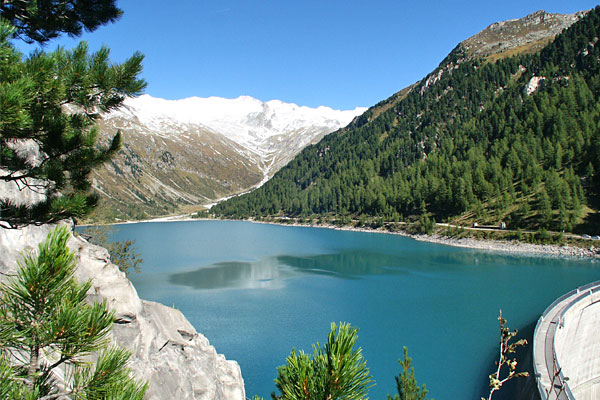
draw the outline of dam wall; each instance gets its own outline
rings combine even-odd
[[[534,332],[534,370],[538,388],[542,400],[552,400],[559,399],[576,400],[600,399],[600,280],[578,288],[560,297],[547,308],[539,319]]]

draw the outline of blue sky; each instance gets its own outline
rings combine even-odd
[[[80,38],[89,42],[93,50],[104,44],[111,48],[112,59],[120,62],[137,50],[145,54],[143,77],[148,81],[147,94],[169,99],[217,96],[229,98],[247,95],[266,101],[276,99],[313,107],[324,105],[339,109],[373,105],[425,76],[461,41],[497,21],[521,17],[541,9],[551,12],[569,13],[594,7],[598,2],[582,0],[515,1],[511,0],[479,1],[307,0],[301,1],[281,0],[121,0],[117,3],[125,12],[121,20]],[[71,48],[78,40],[65,39],[49,43],[46,48],[52,50],[58,43]]]

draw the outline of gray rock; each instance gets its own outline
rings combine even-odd
[[[89,243],[75,234],[68,245],[78,253],[80,262],[76,277],[81,281],[92,279],[93,284],[88,295],[89,301],[106,300],[110,308],[116,311],[116,321],[111,333],[112,341],[133,352],[130,364],[137,378],[150,381],[146,397],[148,400],[169,399],[198,400],[245,399],[245,392],[241,372],[238,364],[217,353],[206,337],[198,333],[180,311],[154,302],[141,300],[132,284],[116,265],[112,264],[107,250]],[[54,226],[46,225],[37,227],[31,226],[16,230],[0,229],[0,280],[4,280],[6,276],[15,273],[17,266],[16,261],[24,251],[35,249]]]
[[[572,14],[553,14],[540,10],[520,19],[515,19],[493,23],[485,29],[461,43],[469,55],[476,57],[485,57],[514,49],[520,49],[519,52],[530,53],[537,51],[544,47],[550,40],[584,16],[588,11],[577,12]]]

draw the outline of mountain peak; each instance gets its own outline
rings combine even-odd
[[[173,126],[190,125],[200,125],[233,140],[258,153],[267,138],[306,126],[315,126],[326,127],[329,132],[345,126],[356,116],[366,110],[359,108],[346,111],[334,110],[328,107],[313,108],[275,100],[264,102],[249,96],[240,96],[234,99],[215,97],[204,98],[192,97],[179,100],[167,100],[146,95],[128,98],[123,109],[117,110],[108,115],[107,119],[126,116],[130,118],[134,116],[149,130],[168,132]]]
[[[557,14],[549,13],[543,10],[539,10],[522,18],[496,22],[490,25],[485,29],[460,43],[468,57],[495,59],[513,55],[517,53],[531,53],[539,50],[565,29],[583,17],[589,11],[578,12],[571,14]]]
[[[109,113],[99,123],[103,139],[107,140],[118,130],[122,131],[124,140],[123,147],[116,157],[93,174],[93,187],[103,195],[104,204],[97,212],[100,218],[141,218],[143,214],[158,215],[174,211],[177,207],[204,204],[245,191],[262,184],[306,146],[319,140],[325,135],[345,126],[365,109],[339,111],[326,107],[312,108],[276,100],[265,102],[249,96],[240,96],[234,99],[218,97],[201,98],[193,97],[177,100],[169,100],[143,95],[126,99],[124,107]]]

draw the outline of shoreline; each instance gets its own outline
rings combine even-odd
[[[125,221],[109,224],[95,224],[99,225],[120,225],[140,223],[173,222],[206,221],[240,221],[285,226],[317,228],[356,232],[384,234],[396,235],[411,238],[418,241],[472,249],[504,253],[522,256],[545,256],[567,258],[594,259],[600,259],[600,247],[583,248],[569,245],[557,245],[551,244],[543,245],[511,241],[468,238],[451,238],[439,235],[413,234],[403,231],[396,231],[392,232],[384,229],[363,228],[348,226],[339,226],[327,224],[306,224],[295,222],[289,224],[285,223],[269,221],[258,221],[251,219],[225,219],[203,218],[192,218],[189,213],[181,215],[170,216],[138,221]],[[92,226],[94,225],[82,224],[77,226]]]
[[[501,252],[515,255],[526,256],[545,256],[567,258],[596,259],[600,259],[600,247],[593,246],[589,249],[574,246],[566,245],[561,246],[552,244],[544,245],[510,241],[468,238],[451,238],[439,235],[413,234],[403,231],[397,231],[393,232],[383,229],[360,228],[348,226],[323,225],[292,223],[289,224],[274,222],[247,220],[239,220],[257,223],[261,223],[284,226],[308,227],[367,233],[372,233],[396,235],[411,238],[418,241],[472,249],[496,252]]]
[[[143,220],[130,220],[108,223],[85,223],[75,225],[81,227],[102,226],[117,225],[122,225],[142,223],[165,222],[172,222],[189,221],[202,220],[198,218],[193,218],[188,215],[192,214],[182,214],[178,215],[161,217]]]

